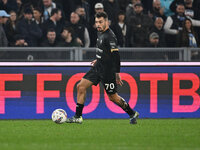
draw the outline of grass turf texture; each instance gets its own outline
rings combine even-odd
[[[84,120],[83,124],[56,124],[49,120],[0,120],[0,149],[3,150],[73,150],[135,150],[160,150],[164,149],[169,150],[200,150],[200,119],[139,119],[137,125],[130,125],[128,121],[124,119],[120,120],[114,119],[115,120],[109,119],[105,120]]]

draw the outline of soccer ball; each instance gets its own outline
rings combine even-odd
[[[65,122],[67,118],[67,112],[66,114],[65,110],[61,109],[57,109],[53,111],[52,116],[52,121],[56,123],[60,124]]]

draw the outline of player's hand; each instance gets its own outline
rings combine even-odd
[[[91,62],[92,66],[94,66],[96,64],[97,60],[96,59]]]
[[[120,73],[116,73],[116,83],[120,85],[121,87],[123,84],[123,83],[120,76]]]

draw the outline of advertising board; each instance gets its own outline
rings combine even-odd
[[[54,62],[48,63],[37,62],[33,63],[0,63],[0,119],[50,119],[54,109],[60,108],[65,109],[69,116],[73,116],[76,106],[76,85],[90,68],[91,67],[89,62],[80,62],[58,63]],[[140,118],[200,118],[200,80],[200,63],[145,63],[123,62],[121,69],[121,77],[124,83],[122,87],[118,86],[118,93],[129,103],[130,107],[141,113]],[[83,112],[84,118],[126,118],[129,116],[124,113],[122,109],[113,103],[109,101],[101,83],[100,85],[89,88],[87,93],[85,106]]]

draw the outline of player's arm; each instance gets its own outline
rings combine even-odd
[[[116,43],[117,43],[116,39],[115,38],[111,38],[110,43],[111,51],[112,59],[114,62],[113,61],[114,66],[114,70],[116,73],[116,80],[117,84],[121,85],[121,87],[123,83],[120,76],[120,59],[119,50]]]
[[[116,83],[122,86],[123,83],[120,76],[120,58],[119,51],[115,50],[117,51],[113,51],[112,54],[113,59],[114,63],[114,66],[116,74]]]

